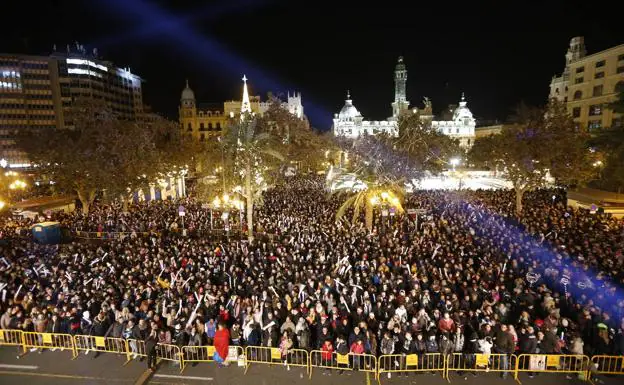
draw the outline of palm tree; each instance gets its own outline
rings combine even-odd
[[[244,190],[243,195],[246,201],[246,210],[248,233],[248,240],[252,242],[254,229],[253,222],[253,213],[254,203],[261,198],[262,189],[261,185],[266,183],[269,167],[272,160],[283,161],[283,157],[278,150],[280,143],[279,137],[268,132],[263,132],[258,128],[257,117],[252,114],[244,114],[239,121],[232,121],[224,137],[225,145],[229,156],[233,157],[238,173],[244,178]]]
[[[369,174],[360,173],[356,175],[357,179],[361,181],[367,186],[364,190],[356,191],[350,188],[340,187],[335,192],[346,192],[352,195],[345,200],[336,213],[336,221],[339,221],[346,214],[349,209],[353,209],[353,213],[352,222],[356,222],[360,216],[361,210],[364,209],[365,217],[365,225],[369,232],[373,230],[373,214],[375,206],[381,206],[385,205],[396,208],[398,213],[403,213],[403,208],[401,202],[401,198],[403,195],[403,188],[399,181],[393,180],[389,178],[381,178],[371,173]]]

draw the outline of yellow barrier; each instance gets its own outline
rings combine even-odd
[[[0,329],[0,346],[21,346],[23,342],[23,332],[20,330],[8,330]]]
[[[378,358],[378,379],[382,373],[391,373],[396,372],[400,373],[419,372],[441,372],[443,378],[444,378],[445,368],[445,357],[440,353],[429,353],[425,354],[413,354],[405,355],[401,354],[383,355]]]
[[[595,374],[616,375],[624,375],[624,356],[616,356],[599,355],[591,357],[591,365],[588,371],[588,379],[593,383],[591,380],[591,376]]]
[[[180,367],[180,371],[184,370],[183,369],[183,360],[180,348],[179,346],[168,344],[160,344],[160,343],[156,345],[156,356],[158,360],[162,360],[174,362],[178,363]]]
[[[288,349],[287,351],[283,351],[278,348],[273,347],[247,346],[245,350],[245,374],[252,363],[258,363],[270,365],[280,365],[302,367],[306,368],[306,373],[309,369],[309,358],[307,350],[297,349]]]
[[[515,371],[517,359],[517,356],[512,354],[475,354],[453,353],[447,357],[446,366],[446,378],[450,381],[449,375],[451,371],[462,372],[492,372],[513,373],[515,378]]]
[[[521,372],[538,373],[554,373],[575,374],[585,380],[590,361],[588,357],[584,355],[551,355],[529,354],[522,354],[517,357],[514,377],[519,384],[522,384],[518,377]]]
[[[67,349],[71,351],[74,358],[78,355],[77,354],[72,336],[68,334],[48,333],[26,332],[22,332],[22,344],[25,354],[29,348],[36,349],[49,349],[54,350],[59,349],[63,350]]]
[[[309,378],[312,377],[313,368],[321,368],[326,370],[353,371],[369,372],[374,374],[377,378],[377,359],[375,356],[368,354],[355,354],[351,353],[344,355],[334,352],[330,354],[318,350],[314,350],[309,353]]]
[[[212,362],[214,361],[213,357],[215,352],[214,346],[184,346],[181,350],[183,363],[181,363],[182,371],[186,368],[187,363]],[[233,361],[231,358],[232,353],[232,349],[235,349],[236,351],[235,355],[237,360],[244,353],[243,348],[232,344],[229,348],[228,361]]]
[[[126,348],[127,359],[126,364],[132,360],[140,357],[142,358],[147,357],[145,348],[145,344],[143,340],[127,339],[126,344],[127,350]]]
[[[104,337],[98,336],[76,335],[74,337],[74,344],[76,351],[85,351],[85,354],[91,351],[102,353],[113,353],[127,355],[127,351],[126,340],[119,338]]]

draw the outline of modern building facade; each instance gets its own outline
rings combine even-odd
[[[458,106],[454,111],[450,120],[434,120],[431,101],[427,98],[423,100],[424,108],[410,108],[406,93],[407,70],[402,57],[399,57],[394,73],[395,93],[395,98],[391,105],[392,109],[392,116],[380,121],[366,121],[354,105],[349,92],[347,94],[347,98],[343,107],[339,113],[334,115],[332,131],[335,135],[356,138],[362,135],[373,135],[384,132],[393,135],[398,135],[397,124],[400,116],[407,113],[419,113],[422,119],[440,132],[458,140],[463,147],[470,147],[474,143],[476,122],[468,107],[463,93]]]
[[[54,52],[49,56],[37,56],[17,54],[0,54],[0,159],[5,159],[9,167],[19,167],[28,166],[27,157],[16,148],[13,137],[20,129],[46,129],[67,128],[73,125],[67,112],[77,98],[103,99],[114,112],[122,119],[137,119],[143,115],[142,80],[127,69],[116,67],[110,62],[99,59],[96,50],[88,54],[82,45],[77,44],[74,46],[67,46],[66,52]]]
[[[624,91],[624,44],[616,46],[594,54],[587,55],[583,37],[573,37],[566,55],[566,65],[563,72],[560,76],[554,76],[551,81],[549,97],[566,103],[568,111],[574,119],[578,126],[593,131],[611,127],[622,127],[624,123],[622,114],[615,114],[607,105],[616,100],[619,92]]]
[[[248,101],[232,100],[226,101],[222,103],[203,103],[197,104],[195,96],[187,81],[186,86],[183,90],[181,95],[179,111],[179,119],[181,127],[185,133],[189,134],[194,138],[201,141],[207,140],[210,136],[218,136],[227,125],[230,118],[239,116],[243,108],[248,109],[252,112],[261,116],[268,110],[271,105],[272,101],[262,101],[260,96],[252,96],[243,90],[242,95],[247,95]],[[301,119],[305,119],[304,110],[301,94],[296,92],[291,94],[289,91],[285,101],[281,101],[281,106],[292,114]],[[243,78],[244,83],[243,88],[247,87],[247,77]]]

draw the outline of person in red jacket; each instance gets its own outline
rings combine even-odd
[[[350,347],[350,353],[356,355],[354,356],[353,357],[353,366],[356,371],[361,369],[361,359],[362,357],[360,355],[365,353],[365,346],[364,346],[362,338],[358,338],[353,342]]]
[[[228,366],[227,358],[229,350],[230,334],[228,330],[223,323],[218,323],[218,329],[215,334],[214,341],[215,352],[213,358],[219,365],[223,365]]]
[[[333,345],[330,339],[326,339],[321,347],[321,366],[333,366],[334,359],[333,355],[334,349]],[[328,368],[323,372],[323,376],[327,374],[331,375],[330,369]]]

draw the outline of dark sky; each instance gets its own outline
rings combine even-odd
[[[5,22],[0,25],[0,52],[48,54],[55,42],[60,48],[75,40],[88,47],[97,47],[102,56],[120,66],[128,66],[145,80],[144,97],[147,104],[169,117],[176,118],[180,94],[187,77],[200,102],[216,102],[239,97],[243,72],[249,79],[253,93],[265,96],[267,91],[284,92],[295,89],[302,92],[305,109],[315,127],[329,129],[331,116],[342,107],[347,89],[351,90],[353,102],[366,118],[378,120],[390,115],[393,96],[393,70],[398,56],[404,56],[408,71],[408,100],[420,106],[423,96],[429,96],[436,112],[458,100],[462,91],[466,94],[470,107],[477,119],[505,119],[520,100],[538,105],[546,101],[551,76],[563,70],[565,53],[571,36],[584,35],[589,54],[624,42],[622,8],[615,2],[602,3],[552,0],[536,2],[369,1],[235,0],[222,1],[72,0],[9,1],[2,5]]]

